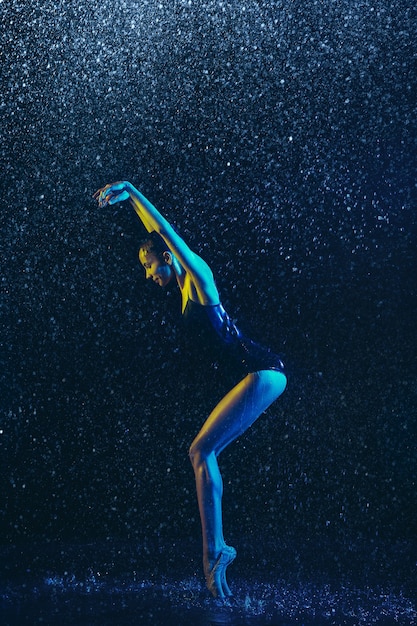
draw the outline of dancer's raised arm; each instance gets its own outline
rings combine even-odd
[[[102,208],[128,199],[148,232],[156,231],[163,238],[168,248],[174,255],[182,267],[187,272],[199,295],[199,299],[203,304],[218,303],[218,294],[211,269],[203,259],[193,252],[171,225],[149,200],[129,182],[125,181],[107,185],[96,192],[94,197]]]
[[[142,193],[137,190],[132,184],[126,181],[111,183],[100,189],[93,196],[99,203],[100,207],[103,207],[127,200],[129,200],[142,222],[148,232],[156,231],[162,235],[162,230],[170,226],[166,219],[160,213],[145,197]]]

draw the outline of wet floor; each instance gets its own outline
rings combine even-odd
[[[1,556],[7,575],[2,578],[0,589],[0,623],[5,626],[19,626],[24,624],[122,626],[214,626],[225,624],[236,626],[286,626],[375,625],[384,626],[417,624],[417,605],[414,601],[410,585],[378,583],[376,578],[368,584],[306,575],[301,577],[293,572],[282,578],[277,578],[271,569],[260,572],[248,567],[232,566],[229,579],[235,595],[233,602],[223,603],[212,599],[205,589],[197,563],[190,563],[184,550],[180,559],[181,550],[160,555],[157,550],[138,562],[133,549],[120,544],[114,552],[120,554],[120,560],[110,562],[104,546],[98,543],[85,546],[40,546],[29,549],[2,549]]]
[[[382,626],[417,623],[417,612],[411,601],[400,595],[385,594],[375,590],[342,589],[332,590],[311,585],[292,587],[281,583],[277,585],[259,583],[251,586],[242,580],[236,590],[236,598],[233,604],[221,604],[209,598],[194,580],[172,581],[144,581],[130,584],[113,581],[102,583],[87,581],[50,581],[42,581],[39,586],[5,590],[2,594],[1,623],[5,626],[16,626],[22,624],[76,624],[104,626],[116,624],[127,626],[139,625],[172,626],[190,625],[199,626],[212,626],[220,624],[261,626],[265,625],[286,626],[298,625],[311,626],[343,624],[347,626],[377,624]]]

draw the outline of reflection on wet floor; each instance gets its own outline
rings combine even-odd
[[[110,624],[131,625],[178,626],[190,624],[194,626],[243,625],[261,626],[265,625],[286,626],[299,625],[310,626],[343,624],[349,626],[377,624],[383,626],[417,623],[417,611],[411,600],[402,594],[387,593],[377,588],[360,589],[343,586],[332,588],[328,585],[274,583],[235,581],[235,598],[233,602],[221,603],[210,598],[196,577],[185,580],[139,580],[135,582],[97,577],[91,574],[88,578],[81,580],[72,575],[64,577],[50,577],[17,586],[7,585],[2,589],[1,622],[5,626],[25,624],[85,624],[105,626]]]
[[[229,577],[234,596],[233,602],[222,603],[212,599],[204,585],[200,562],[188,556],[198,551],[194,545],[178,543],[148,543],[145,558],[143,544],[119,541],[93,542],[87,544],[31,543],[0,548],[0,626],[18,626],[26,624],[113,626],[215,626],[225,624],[233,626],[340,626],[388,626],[400,624],[411,626],[417,623],[417,605],[414,599],[412,546],[391,546],[402,565],[391,577],[378,569],[364,546],[356,546],[369,571],[359,576],[358,561],[349,569],[346,560],[344,572],[329,569],[320,571],[318,560],[307,554],[304,569],[286,567],[270,561],[270,568],[257,569],[244,554],[248,553],[242,537],[242,549]],[[287,550],[294,552],[294,546],[287,544]]]

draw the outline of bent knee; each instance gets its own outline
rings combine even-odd
[[[211,452],[212,451],[206,451],[204,447],[200,441],[197,439],[194,440],[189,449],[189,457],[192,464],[194,468],[198,467],[205,463],[207,459]]]
[[[199,446],[194,442],[190,446],[188,454],[190,461],[194,468],[200,461],[201,457],[201,451]]]

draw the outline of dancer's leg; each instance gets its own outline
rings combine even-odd
[[[225,578],[225,569],[234,557],[225,543],[223,535],[221,502],[223,489],[222,480],[217,461],[217,455],[230,443],[250,427],[260,414],[284,391],[286,384],[286,376],[278,371],[264,370],[247,376],[223,398],[210,415],[192,444],[190,450],[190,456],[195,473],[198,501],[202,526],[204,567],[208,584],[212,569],[216,575],[210,579],[210,589],[214,595],[222,597],[229,592]]]

